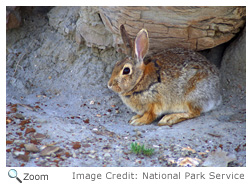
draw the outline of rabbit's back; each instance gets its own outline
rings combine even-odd
[[[215,107],[219,105],[221,100],[219,80],[219,73],[218,69],[215,65],[210,63],[205,57],[198,53],[194,51],[181,48],[171,48],[173,49],[168,49],[159,53],[151,55],[151,57],[146,57],[145,64],[148,65],[153,61],[159,68],[159,79],[160,83],[155,86],[157,90],[163,100],[165,105],[172,106],[165,108],[171,112],[175,112],[180,110],[184,110],[184,106],[183,102],[191,101],[199,106],[197,107],[202,107],[202,112],[210,111]]]

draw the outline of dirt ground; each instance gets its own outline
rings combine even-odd
[[[138,166],[246,166],[246,94],[241,92],[238,97],[230,96],[224,99],[223,103],[214,111],[203,114],[197,118],[182,122],[171,127],[165,126],[161,127],[157,126],[157,121],[150,125],[137,127],[129,125],[128,120],[135,114],[125,106],[116,94],[108,89],[106,85],[108,81],[115,62],[123,57],[113,49],[101,50],[84,46],[78,46],[73,40],[62,35],[50,26],[45,16],[27,19],[21,28],[7,31],[6,82],[7,86],[6,109],[6,165],[13,167],[23,166],[27,167],[48,166],[69,166],[73,167],[80,166],[127,166],[131,167]],[[152,156],[137,155],[131,152],[131,142],[142,144],[147,148],[155,148]]]

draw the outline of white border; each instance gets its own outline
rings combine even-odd
[[[70,184],[70,183],[79,184],[94,184],[107,183],[126,184],[151,183],[156,182],[159,184],[168,184],[169,182],[172,184],[180,183],[185,184],[203,184],[207,183],[214,184],[238,184],[236,183],[247,184],[250,180],[250,167],[230,168],[169,168],[161,167],[131,168],[132,167],[122,168],[117,167],[109,168],[100,167],[96,168],[91,167],[87,168],[64,167],[56,168],[32,167],[28,168],[22,167],[17,167],[18,175],[21,179],[24,177],[23,173],[44,174],[49,174],[49,181],[26,181],[22,183],[29,184],[53,184],[65,183]],[[5,121],[6,113],[6,45],[6,28],[2,25],[6,25],[6,6],[52,6],[111,6],[157,6],[201,6],[247,6],[247,17],[249,17],[248,6],[249,0],[230,0],[226,1],[212,0],[206,2],[201,0],[174,0],[176,1],[154,0],[149,1],[143,0],[129,0],[125,1],[111,0],[106,1],[104,0],[77,0],[73,1],[45,0],[41,1],[33,0],[10,0],[4,2],[4,6],[0,6],[1,24],[1,51],[0,53],[2,61],[0,63],[0,81],[1,93],[0,100],[1,104],[0,109],[1,126],[0,131],[1,136],[5,136],[5,137],[1,137],[0,152],[0,159],[1,181],[10,184],[19,183],[14,179],[10,179],[7,174],[10,168],[6,167],[6,129]],[[154,181],[150,180],[146,180],[140,181],[140,175],[143,171],[169,173],[181,172],[183,175],[185,172],[198,173],[202,172],[207,174],[212,171],[220,173],[245,173],[245,180],[211,180],[207,181],[203,180],[158,180]],[[98,180],[97,181],[83,180],[72,180],[72,172],[81,173],[102,173],[104,175],[109,171],[116,173],[133,172],[138,174],[138,180],[108,180],[103,177],[102,182]],[[250,161],[248,157],[250,153],[249,147],[250,145],[248,141],[250,141],[249,136],[247,136],[247,167]],[[249,34],[247,34],[247,51],[250,51],[249,49]],[[250,115],[250,108],[248,103],[247,106],[247,115]],[[247,64],[247,71],[250,69],[250,65],[248,61]],[[250,59],[250,54],[247,52],[247,61]],[[247,22],[247,33],[249,33],[249,25]],[[251,78],[247,72],[247,81]],[[251,130],[249,124],[247,124],[247,130]],[[249,85],[247,83],[247,93],[249,89]],[[247,123],[249,123],[249,116],[247,116]],[[247,102],[249,102],[249,96],[247,96]]]

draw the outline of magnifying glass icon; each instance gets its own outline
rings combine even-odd
[[[22,182],[17,176],[17,171],[14,169],[10,169],[8,173],[8,176],[11,178],[16,178],[21,184]]]

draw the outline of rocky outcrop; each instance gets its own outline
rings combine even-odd
[[[202,50],[212,48],[228,41],[235,36],[235,35],[245,23],[246,7],[99,7],[99,12],[105,26],[113,35],[114,43],[119,46],[122,42],[119,35],[119,26],[123,24],[131,37],[134,38],[140,29],[145,28],[148,30],[150,39],[150,50],[158,50],[171,47],[183,47],[198,50]]]
[[[75,39],[78,44],[84,44],[90,47],[96,47],[102,49],[112,47],[123,50],[122,44],[122,40],[119,33],[119,26],[123,24],[131,37],[134,38],[140,29],[145,28],[148,30],[150,39],[150,51],[154,52],[163,49],[173,47],[182,47],[197,50],[203,50],[215,47],[232,39],[238,33],[245,23],[246,11],[246,7],[189,7],[184,7],[56,7],[51,10],[48,15],[50,20],[49,24],[64,35]],[[50,7],[7,7],[6,18],[7,29],[18,28],[21,24],[21,14],[26,11],[38,14],[42,12],[46,12],[52,8]]]
[[[103,49],[107,47],[111,47],[113,44],[113,38],[112,33],[109,32],[106,28],[102,21],[99,13],[99,9],[96,7],[81,7],[79,13],[80,18],[78,20],[76,24],[77,24],[76,40],[79,44],[83,41],[85,41],[85,44],[90,47],[94,46]]]
[[[48,13],[49,21],[50,26],[51,26],[61,34],[73,40],[74,40],[76,29],[76,23],[79,17],[79,13],[80,7],[64,7],[58,6],[60,7],[55,7]]]

